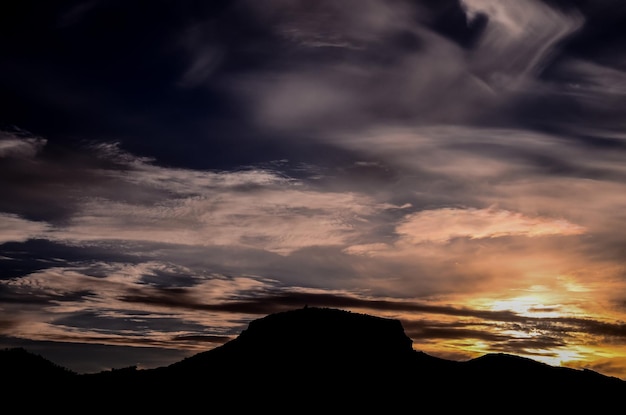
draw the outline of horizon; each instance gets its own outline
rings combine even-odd
[[[114,372],[118,370],[129,369],[144,371],[150,371],[156,369],[163,369],[177,363],[180,363],[190,357],[198,357],[212,350],[201,351],[192,355],[184,357],[179,360],[176,360],[162,366],[147,367],[141,368],[136,365],[132,365],[124,367],[113,367],[93,372],[76,372],[44,356],[20,346],[11,348],[4,348],[3,351],[8,351],[17,350],[24,351],[29,354],[43,358],[58,367],[69,371],[76,375],[82,375],[99,374],[109,372]],[[377,319],[386,319],[402,322],[396,319],[378,316],[371,314],[330,307],[321,307],[309,306],[306,303],[303,307],[297,308],[291,308],[273,313],[251,320],[250,323],[257,320],[267,320],[266,317],[276,316],[286,314],[290,314],[295,317],[299,312],[304,311],[315,310],[337,312],[345,313],[360,316]],[[489,352],[484,354],[467,359],[468,360],[458,361],[441,358],[450,362],[468,362],[472,360],[483,358],[489,356],[507,356],[529,360],[539,364],[545,364],[555,368],[560,366],[545,362],[526,356],[522,356],[515,354],[503,352]],[[224,343],[224,345],[237,338],[245,332],[251,329],[250,324],[236,336],[230,340]],[[259,327],[269,327],[267,326],[256,326],[255,335],[257,341],[260,339],[256,337],[264,331]],[[262,341],[266,346],[270,344],[275,344],[275,342],[264,337]],[[281,334],[273,333],[278,336],[284,341],[285,336],[290,337],[292,333],[287,333]],[[383,333],[375,333],[380,335],[374,340],[379,346],[383,337],[379,336]],[[341,333],[336,331],[337,327],[328,329],[336,335]],[[325,340],[330,340],[330,344],[334,344],[337,339],[329,338],[325,338]],[[580,371],[584,370],[586,371],[592,369],[571,368],[571,369]],[[425,353],[411,347],[414,352]],[[328,353],[329,349],[325,347],[323,353]],[[287,323],[287,327],[291,327],[293,320],[289,323]],[[400,325],[402,332],[406,335],[404,328]],[[310,320],[305,318],[306,323],[310,325]],[[358,348],[354,350],[357,355],[359,354]],[[304,344],[301,346],[306,349],[308,345]],[[606,375],[602,375],[617,379],[619,378]],[[274,319],[274,325],[282,323],[278,323]],[[369,348],[370,351],[377,350],[377,348],[373,349]],[[317,323],[315,323],[317,330],[319,330]],[[361,326],[361,331],[366,327]],[[393,326],[387,326],[389,330]],[[302,332],[298,332],[298,335],[302,335]],[[347,320],[341,323],[346,324]],[[358,340],[357,337],[351,340]],[[390,331],[386,334],[392,334]],[[394,337],[396,341],[399,338]],[[378,329],[382,328],[380,325]],[[397,351],[399,350],[396,345]]]
[[[320,0],[313,4],[304,0],[236,0],[157,2],[106,0],[23,1],[18,5],[0,5],[0,190],[0,348],[21,347],[80,374],[125,367],[156,368],[219,346],[236,337],[253,319],[302,306],[327,307],[400,320],[415,350],[450,360],[467,360],[489,353],[507,353],[558,366],[585,369],[626,380],[626,149],[626,7],[618,1],[552,0]]]

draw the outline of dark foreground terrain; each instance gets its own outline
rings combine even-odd
[[[436,413],[441,414],[469,412],[513,414],[528,413],[622,413],[626,400],[626,382],[591,371],[550,366],[533,360],[505,354],[490,354],[465,362],[444,360],[414,350],[399,321],[334,309],[309,307],[270,315],[254,321],[235,339],[215,349],[195,355],[166,367],[144,370],[130,368],[107,371],[95,374],[77,374],[22,349],[8,349],[0,352],[4,407],[13,408],[11,413],[60,410],[66,413],[115,412],[128,413],[239,413],[246,412],[295,413]]]

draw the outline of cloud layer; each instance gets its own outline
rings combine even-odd
[[[626,379],[624,237],[620,231],[626,224],[626,143],[623,131],[626,63],[617,54],[626,37],[618,35],[626,10],[615,2],[563,4],[555,1],[446,0],[438,2],[404,1],[241,1],[231,4],[161,4],[142,7],[106,2],[77,3],[69,7],[52,6],[40,15],[46,25],[33,26],[31,13],[23,10],[6,29],[18,39],[26,27],[36,27],[55,59],[24,38],[21,50],[6,43],[7,63],[0,71],[2,89],[8,90],[0,139],[0,296],[2,344],[56,345],[49,352],[65,360],[60,344],[90,343],[97,354],[110,348],[152,350],[139,365],[155,367],[228,341],[257,316],[307,304],[359,310],[401,319],[417,350],[462,360],[491,350],[518,353],[556,364],[594,368]],[[127,16],[114,35],[99,23],[113,16]],[[77,371],[97,371],[109,366],[84,366],[90,359],[75,361]],[[136,365],[136,352],[107,365]]]

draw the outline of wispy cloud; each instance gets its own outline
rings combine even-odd
[[[471,239],[492,238],[507,236],[526,236],[530,237],[552,235],[576,235],[584,233],[584,228],[564,220],[536,217],[528,217],[518,213],[490,208],[482,209],[474,209],[444,208],[435,210],[426,210],[410,215],[397,227],[396,231],[405,243],[414,243],[427,242],[444,243],[458,237],[467,237]]]
[[[41,151],[46,144],[46,140],[42,138],[29,136],[30,135],[24,136],[8,132],[0,132],[0,158],[6,158],[10,157],[19,158],[31,158]]]
[[[13,241],[22,242],[32,238],[37,238],[44,237],[47,232],[51,229],[50,225],[44,222],[29,221],[14,214],[0,213],[0,243],[3,243]]]
[[[122,163],[121,170],[106,170],[98,172],[103,181],[110,180],[117,188],[115,199],[109,199],[107,190],[76,202],[76,211],[63,225],[49,229],[45,237],[54,240],[75,242],[112,240],[147,241],[199,246],[226,245],[251,247],[285,254],[309,246],[341,245],[356,234],[362,224],[367,222],[367,217],[388,208],[363,194],[326,192],[308,188],[301,182],[267,170],[254,170],[227,172],[206,172],[158,167],[140,159],[124,158],[115,152],[115,162]],[[137,200],[134,204],[127,197]]]
[[[584,22],[583,16],[574,10],[567,14],[549,6],[538,0],[517,1],[513,0],[462,0],[461,4],[466,11],[469,20],[475,19],[479,14],[487,17],[486,27],[477,46],[470,54],[470,67],[473,72],[493,88],[519,88],[523,82],[533,78],[542,70],[549,55],[558,42],[581,27]]]

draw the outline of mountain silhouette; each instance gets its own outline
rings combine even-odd
[[[329,308],[306,307],[269,315],[251,322],[238,337],[214,349],[197,354],[165,367],[138,370],[134,366],[91,374],[76,374],[22,349],[8,349],[0,352],[5,397],[20,397],[29,407],[50,410],[57,408],[73,414],[91,407],[104,411],[175,412],[268,411],[275,413],[345,413],[381,411],[385,413],[479,411],[483,413],[541,413],[569,411],[603,413],[621,408],[626,397],[626,381],[591,371],[552,366],[526,358],[505,354],[489,354],[463,362],[442,359],[414,350],[399,320]]]

